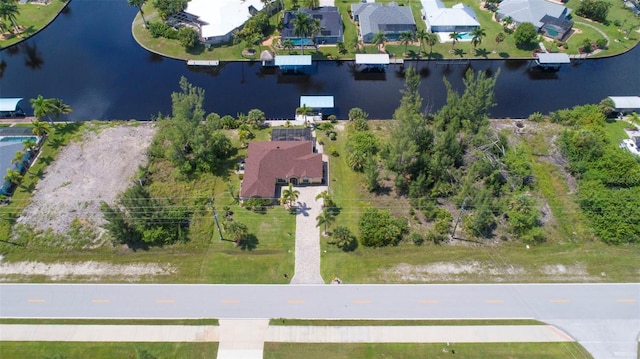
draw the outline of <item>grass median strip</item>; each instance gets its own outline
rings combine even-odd
[[[6,359],[37,358],[58,358],[75,359],[87,358],[89,352],[92,359],[131,358],[215,358],[218,350],[218,342],[194,343],[114,343],[58,342],[2,342],[2,357]]]
[[[293,326],[428,326],[457,325],[462,326],[477,325],[481,326],[490,325],[545,325],[546,323],[531,319],[477,320],[308,320],[294,319],[278,318],[270,320],[270,325]]]
[[[322,358],[401,358],[405,359],[418,358],[483,358],[517,358],[521,359],[566,358],[593,358],[583,347],[576,343],[480,343],[466,344],[444,343],[397,344],[393,343],[326,344],[290,343],[277,343],[267,342],[264,347],[264,359],[276,358],[281,359],[305,357],[305,359]]]
[[[138,319],[12,319],[4,318],[0,320],[0,324],[15,324],[38,325],[50,325],[54,324],[77,325],[192,325],[196,326],[209,325],[219,325],[218,319],[169,319],[165,320],[157,319],[152,320]]]

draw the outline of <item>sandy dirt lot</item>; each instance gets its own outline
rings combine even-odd
[[[43,231],[50,230],[58,234],[65,234],[74,220],[79,221],[84,227],[93,229],[98,233],[93,243],[97,245],[104,230],[99,227],[105,223],[100,210],[100,203],[104,201],[110,204],[130,185],[140,166],[146,162],[146,151],[155,132],[153,124],[141,124],[136,126],[130,125],[103,128],[98,131],[85,131],[82,141],[72,142],[61,151],[55,161],[46,169],[44,177],[38,183],[30,204],[25,209],[18,220],[18,224],[24,224]]]

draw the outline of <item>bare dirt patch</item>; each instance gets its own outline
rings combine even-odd
[[[37,231],[51,232],[64,236],[74,224],[95,233],[95,239],[88,242],[96,246],[105,231],[99,227],[105,223],[100,208],[101,201],[111,204],[131,183],[140,165],[147,161],[146,150],[155,132],[153,124],[122,125],[113,127],[101,128],[97,125],[87,124],[88,128],[81,140],[72,142],[61,151],[56,159],[46,170],[44,178],[39,181],[30,203],[18,218],[17,223],[28,226]]]
[[[52,281],[69,280],[81,280],[98,281],[115,277],[120,280],[129,281],[138,281],[143,278],[149,276],[168,275],[173,273],[177,270],[169,265],[160,265],[153,263],[146,263],[122,265],[91,261],[78,263],[61,262],[57,263],[47,263],[27,261],[7,263],[2,263],[0,258],[0,281],[10,281],[23,279],[29,276],[43,276]]]

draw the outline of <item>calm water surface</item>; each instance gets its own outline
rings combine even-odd
[[[345,117],[351,107],[361,107],[373,118],[390,118],[400,99],[400,90],[403,86],[403,67],[391,65],[386,74],[368,76],[354,72],[352,62],[316,62],[309,76],[280,75],[277,71],[265,72],[258,63],[226,63],[216,69],[207,70],[188,68],[183,61],[167,59],[150,53],[138,46],[130,35],[131,23],[137,9],[127,6],[126,0],[73,0],[65,12],[49,27],[23,44],[0,52],[0,97],[16,97],[33,98],[39,95],[61,98],[75,109],[70,119],[78,120],[101,119],[147,119],[160,112],[170,113],[170,92],[177,91],[179,78],[184,75],[192,83],[206,90],[205,108],[207,112],[233,115],[255,108],[261,109],[271,118],[291,118],[301,95],[334,95],[339,117]],[[545,113],[579,104],[596,103],[608,96],[640,95],[640,46],[626,54],[608,59],[584,61],[576,65],[565,66],[556,74],[532,75],[529,61],[498,61],[474,60],[468,65],[445,66],[425,61],[408,61],[404,66],[417,66],[422,77],[421,91],[426,105],[435,110],[445,103],[445,90],[442,79],[446,77],[456,88],[461,89],[463,74],[468,67],[493,73],[501,70],[496,89],[498,105],[492,112],[493,117],[525,117],[536,111]]]

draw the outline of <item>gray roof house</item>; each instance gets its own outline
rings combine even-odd
[[[330,6],[311,9],[301,8],[296,11],[285,11],[283,21],[283,28],[281,32],[282,39],[289,39],[302,41],[299,36],[295,35],[293,22],[298,12],[305,13],[315,20],[316,19],[320,20],[321,32],[314,37],[315,45],[328,44],[335,44],[343,40],[344,33],[342,19],[337,7]],[[312,45],[310,41],[304,45]]]
[[[464,4],[459,3],[450,8],[446,8],[443,2],[439,0],[421,0],[422,8],[422,17],[425,22],[428,31],[435,32],[471,32],[480,26],[475,13],[471,8]]]
[[[553,38],[562,39],[572,28],[573,22],[568,19],[571,10],[564,6],[544,0],[503,0],[498,7],[496,17],[500,22],[507,17],[511,17],[516,25],[526,22],[532,23],[537,28],[548,36]]]
[[[353,19],[359,23],[359,28],[360,36],[365,43],[371,43],[375,34],[382,30],[388,40],[393,41],[397,40],[401,33],[407,31],[415,32],[416,26],[414,18],[410,7],[406,6],[399,6],[394,1],[385,6],[379,3],[359,3],[351,5],[351,12]]]

